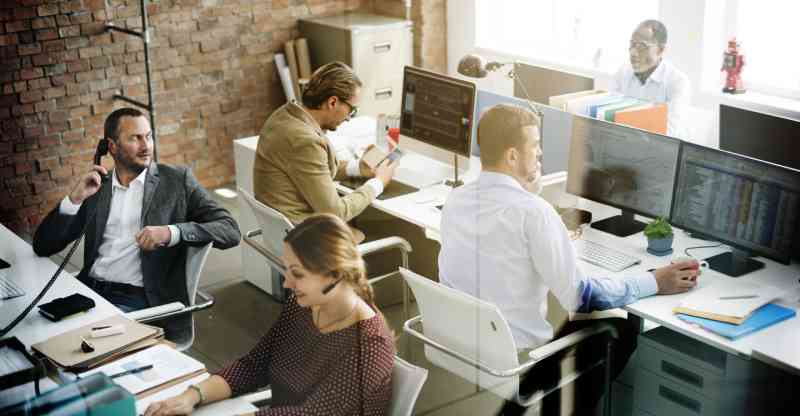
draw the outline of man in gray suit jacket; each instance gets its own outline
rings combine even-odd
[[[224,249],[236,246],[241,237],[238,225],[229,212],[216,203],[188,169],[152,162],[152,134],[148,120],[142,112],[131,107],[113,111],[106,120],[104,134],[115,163],[111,176],[103,166],[94,166],[90,172],[82,176],[69,194],[48,214],[35,233],[33,247],[38,256],[50,256],[62,250],[71,242],[78,238],[85,226],[84,266],[78,275],[79,279],[125,312],[176,301],[189,305],[185,272],[187,246],[198,246],[213,242],[214,247]],[[163,323],[168,338],[172,338],[181,332],[190,330],[190,317],[185,316]]]

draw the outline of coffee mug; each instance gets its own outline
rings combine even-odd
[[[698,260],[692,257],[684,256],[677,256],[679,257],[675,257],[671,260],[671,264],[679,263],[683,262],[692,261],[696,261],[699,268],[706,269],[709,267],[708,261]]]

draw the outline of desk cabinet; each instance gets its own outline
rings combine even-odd
[[[762,410],[770,407],[767,390],[771,369],[755,361],[744,359],[712,347],[663,327],[639,335],[633,392],[634,400],[634,414],[681,416],[731,416],[757,414]]]
[[[396,114],[400,111],[403,76],[403,66],[412,64],[412,23],[406,20],[368,14],[348,13],[349,14],[298,20],[300,35],[308,40],[312,68],[316,68],[332,61],[341,61],[351,66],[364,84],[362,88],[360,108],[362,114],[376,116],[381,113]]]

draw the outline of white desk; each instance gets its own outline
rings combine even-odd
[[[794,318],[733,341],[689,325],[677,319],[671,311],[687,294],[682,295],[656,296],[641,300],[624,308],[629,313],[680,333],[732,354],[748,359],[752,356],[774,365],[800,371],[800,348],[791,348],[800,344],[800,317]],[[375,200],[371,205],[381,211],[423,228],[429,238],[439,240],[441,213],[435,206],[443,204],[451,189],[443,184],[421,189],[417,192],[385,200]],[[786,296],[776,302],[782,305],[796,309],[800,309],[800,285],[797,281],[800,271],[798,264],[784,265],[768,259],[760,259],[766,263],[766,268],[739,278],[755,282],[767,284],[784,289]],[[624,272],[629,273],[659,267],[669,263],[670,257],[657,257],[645,252],[646,240],[641,233],[625,238],[621,238],[587,227],[583,237],[642,258],[641,264]],[[595,221],[620,213],[617,209],[569,195],[565,192],[566,172],[544,176],[542,197],[557,206],[573,206],[591,211]],[[243,180],[246,188],[252,185],[252,160],[242,160],[254,157],[257,137],[236,140],[237,154],[237,179]],[[419,155],[410,154],[402,159],[401,164],[405,172],[421,171],[427,172],[440,163]],[[708,245],[706,241],[689,238],[682,231],[676,230],[673,246],[676,254],[682,255],[685,247]],[[701,286],[733,279],[710,270],[704,273],[698,282]],[[474,157],[470,162],[470,169],[464,176],[465,183],[473,180],[480,172],[480,161]],[[717,248],[695,250],[691,253],[698,258],[706,258],[726,250],[725,245]],[[581,261],[585,273],[608,275],[612,272]],[[240,162],[250,167],[240,175]],[[350,192],[347,188],[339,185],[339,192]],[[397,180],[408,183],[407,179],[401,176]],[[263,282],[263,265],[260,277]],[[257,227],[254,221],[250,228]],[[239,154],[246,155],[240,159]]]
[[[70,317],[58,322],[51,322],[42,316],[36,307],[7,335],[17,337],[27,347],[51,337],[120,313],[120,310],[65,271],[63,271],[39,304],[45,303],[57,298],[79,293],[94,300],[95,307],[86,312]],[[25,296],[0,302],[0,325],[5,326],[14,318],[21,309],[35,298],[58,267],[49,259],[36,256],[30,245],[5,227],[0,224],[0,257],[12,264],[9,275],[27,292]]]

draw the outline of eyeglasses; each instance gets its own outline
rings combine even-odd
[[[635,49],[639,51],[646,51],[649,47],[658,45],[659,44],[655,42],[651,42],[637,41],[631,40],[629,44],[629,50],[631,49]]]
[[[349,120],[357,116],[358,112],[358,107],[353,105],[347,101],[341,98],[339,99],[350,107],[350,111],[347,116]]]

